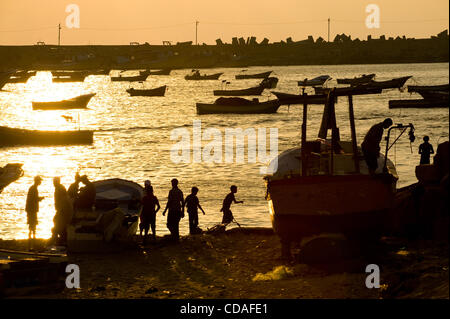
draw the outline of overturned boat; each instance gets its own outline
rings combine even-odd
[[[160,87],[151,89],[137,89],[131,88],[126,90],[126,92],[130,94],[130,96],[164,96],[166,91],[167,86],[165,85]]]
[[[80,252],[113,251],[122,248],[133,241],[133,237],[137,231],[139,221],[139,217],[142,206],[141,201],[144,195],[144,188],[135,182],[117,178],[113,179],[100,180],[93,182],[96,190],[96,196],[93,210],[84,210],[76,211],[71,223],[67,228],[67,250],[70,252]]]
[[[323,113],[318,139],[307,140],[306,134],[308,105],[304,103],[301,142],[301,146],[285,151],[272,161],[265,176],[269,209],[274,230],[281,240],[283,256],[290,256],[290,242],[299,242],[308,237],[328,233],[344,234],[349,238],[368,239],[377,237],[383,228],[384,219],[393,202],[398,177],[393,163],[382,154],[378,159],[378,168],[374,175],[369,174],[368,168],[356,139],[352,92],[348,91],[351,139],[347,141],[340,139],[339,129],[336,124],[335,107],[335,96],[333,91],[328,96]],[[327,139],[327,131],[331,129],[331,139]]]
[[[75,109],[79,109],[86,108],[88,104],[92,97],[96,95],[96,93],[89,93],[91,94],[86,94],[71,98],[66,100],[56,101],[41,102],[33,101],[32,106],[34,110],[56,110]]]
[[[213,104],[201,103],[196,103],[197,113],[198,115],[205,114],[257,114],[272,113],[276,113],[281,103],[277,100],[270,100],[265,102],[261,102],[256,98],[252,100],[248,100],[243,98],[218,98]]]

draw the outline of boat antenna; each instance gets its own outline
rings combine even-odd
[[[58,27],[58,46],[60,46],[60,39],[61,29],[61,25],[59,22]]]

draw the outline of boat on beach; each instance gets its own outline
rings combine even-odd
[[[71,98],[66,100],[56,101],[41,102],[33,101],[32,106],[34,110],[56,110],[75,109],[79,109],[86,108],[91,98],[97,94],[95,93],[89,93],[91,94],[86,94]]]
[[[217,99],[214,103],[210,104],[204,103],[196,103],[197,114],[201,115],[202,114],[259,114],[276,113],[281,104],[278,100],[270,100],[265,102],[261,102],[256,98],[252,100],[249,100],[242,98],[235,97],[231,98],[221,98],[223,97]]]
[[[85,252],[114,251],[122,248],[133,241],[133,238],[138,229],[139,217],[142,207],[141,202],[144,192],[143,187],[136,183],[131,181],[117,178],[93,181],[96,191],[96,196],[93,210],[82,210],[76,211],[71,223],[67,228],[67,250],[70,252]]]
[[[255,86],[257,87],[246,88],[248,89],[225,90],[214,90],[213,93],[216,96],[244,96],[261,95],[264,90],[264,87],[260,86]]]
[[[146,81],[148,75],[143,74],[145,75],[127,76],[121,76],[123,75],[115,76],[111,76],[111,81],[126,81],[130,82],[137,81]]]
[[[389,80],[383,81],[379,81],[371,80],[371,81],[364,84],[371,88],[392,89],[398,88],[402,88],[405,84],[412,76],[406,76],[402,77],[396,78]]]
[[[131,96],[164,96],[167,86],[165,85],[160,87],[151,89],[138,89],[130,88],[126,90],[130,95]]]
[[[398,177],[394,164],[381,153],[378,159],[378,168],[374,175],[369,174],[368,168],[356,139],[356,131],[353,107],[353,95],[351,89],[339,96],[348,96],[351,139],[342,141],[336,122],[335,107],[335,89],[328,96],[322,116],[322,121],[317,139],[307,140],[308,104],[303,105],[303,118],[301,138],[301,146],[286,150],[271,162],[265,177],[267,192],[266,197],[274,231],[280,238],[282,245],[282,255],[286,257],[290,256],[290,243],[300,242],[304,239],[323,234],[343,234],[349,239],[359,240],[376,238],[383,227],[384,219],[393,202]],[[331,129],[331,139],[327,139],[327,132]]]
[[[224,72],[207,75],[207,74],[202,75],[198,72],[188,75],[185,76],[185,80],[217,80],[223,73]]]
[[[338,84],[349,84],[353,86],[370,82],[375,76],[375,74],[364,74],[359,77],[349,78],[338,78],[337,81]]]
[[[0,167],[0,193],[2,192],[4,188],[21,177],[23,176],[24,172],[22,168],[23,164],[21,163],[9,163],[4,166],[5,167]]]
[[[268,72],[264,72],[255,74],[239,74],[235,76],[235,79],[264,79],[268,78],[273,71],[266,71]]]
[[[27,146],[44,146],[81,145],[92,144],[94,132],[89,130],[54,131],[29,130],[27,129],[15,128],[0,126],[0,147]]]
[[[312,79],[308,79],[306,78],[302,81],[298,81],[298,86],[320,86],[324,85],[327,81],[331,80],[331,77],[328,75],[322,75]]]

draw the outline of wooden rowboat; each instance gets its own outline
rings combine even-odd
[[[171,69],[163,69],[159,70],[153,71],[150,70],[140,71],[140,75],[170,75],[171,71]]]
[[[123,76],[119,75],[118,77],[112,77],[111,75],[111,81],[126,81],[130,82],[135,81],[146,81],[148,75],[143,74],[145,75],[129,76]]]
[[[407,86],[408,90],[408,92],[415,92],[419,93],[425,91],[449,91],[449,84],[444,84],[440,85],[423,86],[415,85],[409,85]]]
[[[198,73],[193,73],[195,74],[185,76],[185,80],[216,80],[224,73],[217,73],[209,75],[201,75]]]
[[[273,71],[266,71],[268,72],[264,72],[256,74],[240,74],[235,76],[235,79],[264,79],[269,77],[272,72]]]
[[[240,98],[219,98],[213,104],[199,103],[196,104],[197,114],[257,114],[272,113],[276,113],[281,103],[277,100],[272,100],[264,102],[259,102],[259,100],[255,99],[251,101],[246,99]]]
[[[81,95],[70,99],[58,101],[42,102],[32,102],[32,106],[34,110],[52,110],[71,109],[75,109],[86,108],[91,98],[97,94],[95,93],[91,93],[89,94]]]
[[[2,192],[4,188],[21,177],[23,176],[24,172],[22,168],[23,164],[21,163],[9,163],[3,167],[0,167],[0,193]]]
[[[324,104],[327,100],[327,95],[325,94],[309,95],[298,94],[300,95],[272,91],[271,93],[275,95],[278,99],[280,101],[281,105],[302,104]]]
[[[390,100],[389,103],[389,107],[390,109],[397,108],[449,108],[449,100],[439,99],[434,100],[422,99],[403,99],[401,100]]]
[[[366,85],[371,88],[391,89],[395,88],[399,88],[403,87],[407,80],[411,78],[413,76],[407,76],[403,77],[395,78],[394,79],[383,81],[375,81],[373,80],[363,85]]]
[[[213,93],[216,96],[245,96],[260,95],[264,91],[264,87],[260,86],[250,88],[246,89],[230,90],[214,90]]]
[[[337,83],[340,84],[344,84],[357,85],[367,83],[371,81],[375,76],[375,74],[363,74],[362,76],[353,78],[347,78],[337,79]]]
[[[89,130],[58,131],[49,131],[31,130],[1,126],[0,127],[0,147],[21,146],[36,146],[79,145],[92,144],[94,132]]]
[[[328,75],[322,75],[312,79],[305,79],[302,81],[298,81],[298,86],[321,86],[326,82],[332,78]]]
[[[130,95],[131,96],[164,96],[165,94],[166,88],[167,86],[165,85],[160,87],[152,89],[137,89],[131,88],[126,90]]]

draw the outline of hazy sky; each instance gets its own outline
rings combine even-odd
[[[327,38],[327,18],[331,19],[331,40],[338,33],[350,34],[354,38],[365,39],[369,33],[375,38],[383,34],[387,36],[407,35],[407,37],[426,38],[448,28],[449,12],[449,0],[443,0],[324,0],[314,1],[284,0],[105,0],[0,0],[0,45],[25,44],[34,44],[38,41],[43,41],[49,44],[57,44],[58,22],[62,24],[61,44],[128,44],[132,41],[143,43],[161,44],[163,40],[174,41],[195,41],[195,21],[199,20],[198,33],[198,42],[212,44],[220,37],[224,42],[230,42],[233,36],[241,37],[256,36],[259,42],[266,36],[272,42],[292,37],[294,41],[305,39],[309,35]],[[367,15],[365,7],[370,4],[376,4],[380,9],[380,29],[367,29],[365,22]],[[71,4],[77,4],[80,10],[80,28],[68,29],[65,24],[67,15],[65,7]]]

